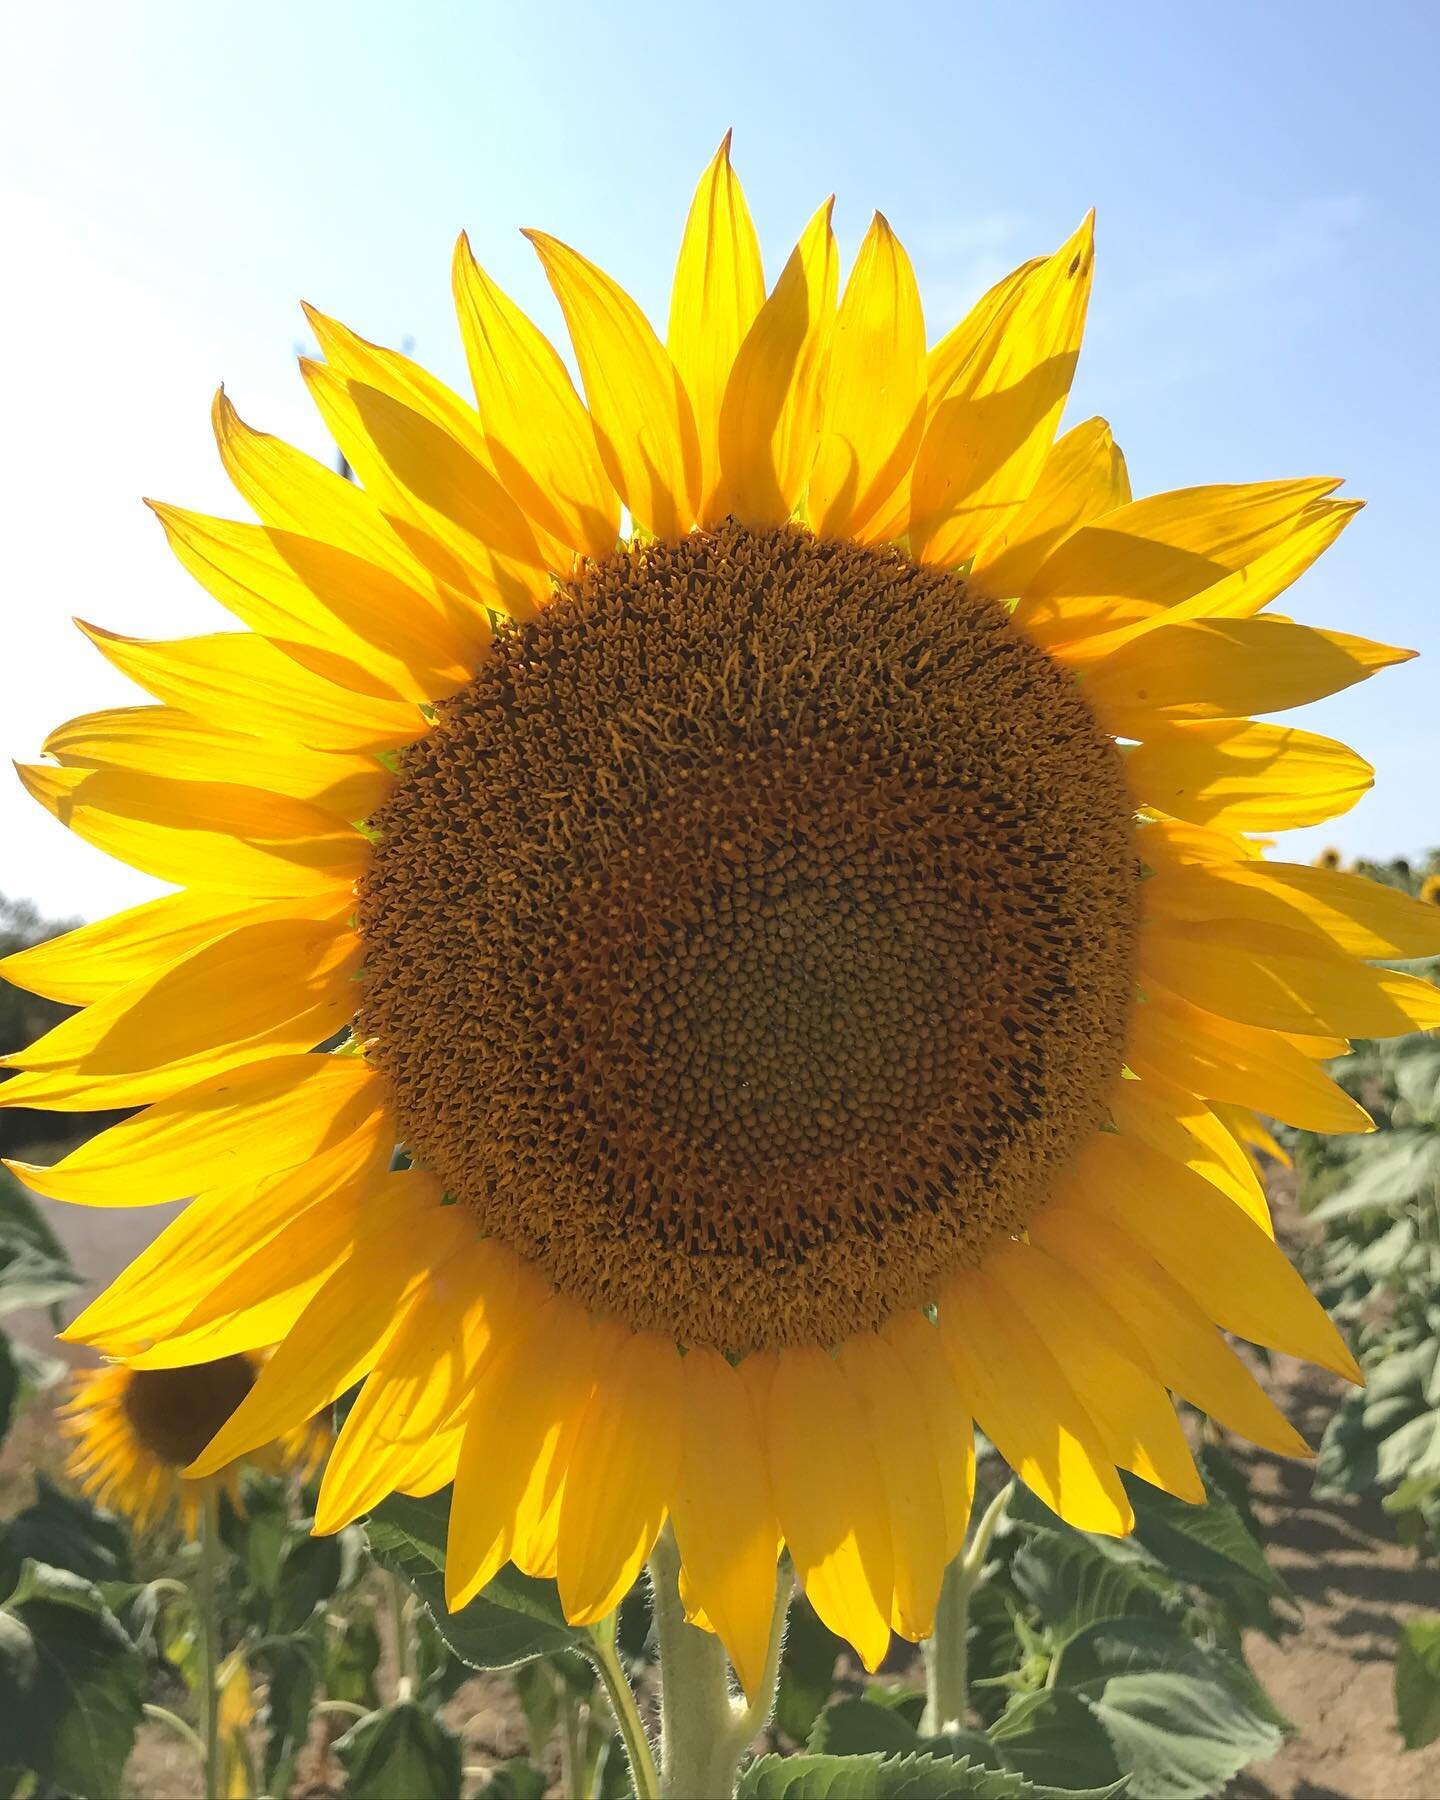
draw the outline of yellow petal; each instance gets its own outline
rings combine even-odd
[[[687,389],[693,408],[702,465],[700,517],[707,522],[717,517],[712,504],[720,476],[720,413],[726,386],[738,351],[766,298],[760,246],[741,186],[729,162],[730,132],[702,176],[688,216],[673,282],[667,337],[668,352]]]
[[[296,745],[277,743],[222,730],[177,709],[157,705],[109,709],[79,717],[51,732],[42,748],[64,767],[123,769],[164,775],[172,779],[249,787],[303,801],[345,820],[362,820],[377,810],[395,783],[395,775],[372,756],[357,752],[319,751]]]
[[[1087,1145],[1081,1162],[1074,1166],[1075,1203],[1086,1216],[1104,1218],[1160,1263],[1220,1326],[1252,1341],[1315,1362],[1355,1382],[1361,1379],[1354,1360],[1332,1322],[1278,1247],[1239,1209],[1207,1182],[1136,1141],[1101,1133]]]
[[[446,430],[383,390],[342,376],[329,366],[301,359],[301,372],[323,420],[367,489],[388,512],[418,528],[407,540],[416,555],[426,560],[434,577],[465,589],[483,606],[497,605],[520,617],[529,616],[550,591],[548,564],[528,520],[489,468]]]
[[[1010,520],[1005,531],[973,565],[970,580],[975,590],[999,599],[1022,595],[1050,553],[1084,525],[1130,503],[1131,493],[1126,463],[1105,420],[1094,417],[1072,428],[1054,443],[1046,455],[1030,497]]]
[[[1016,621],[1039,643],[1074,647],[1073,656],[1091,660],[1111,643],[1107,635],[1138,623],[1186,618],[1188,602],[1226,582],[1293,536],[1308,507],[1339,485],[1330,477],[1247,484],[1217,484],[1157,493],[1133,502],[1072,534],[1033,572],[1015,612]]]
[[[364,668],[400,697],[422,702],[448,696],[470,676],[489,643],[490,631],[484,616],[473,609],[443,608],[435,596],[348,550],[295,532],[210,517],[150,501],[179,561],[224,606],[254,632],[284,642],[291,657],[324,674],[324,660],[306,661],[301,647],[318,648]]]
[[[1029,1239],[1066,1266],[1074,1283],[1093,1289],[1133,1330],[1163,1383],[1220,1422],[1261,1446],[1283,1455],[1306,1456],[1309,1447],[1272,1403],[1183,1287],[1124,1234],[1101,1220],[1056,1203],[1031,1220]]]
[[[619,524],[619,502],[600,461],[592,424],[560,357],[546,337],[476,263],[463,233],[457,244],[453,266],[454,298],[486,443],[496,473],[539,530],[580,554],[599,559],[614,550]]]
[[[620,1345],[616,1357],[600,1368],[572,1450],[561,1503],[557,1563],[560,1594],[567,1618],[574,1624],[594,1623],[611,1612],[635,1580],[662,1526],[679,1459],[680,1359],[674,1342],[649,1333],[632,1333]]]
[[[1194,1170],[1231,1198],[1272,1238],[1274,1233],[1264,1189],[1252,1165],[1222,1120],[1199,1098],[1168,1082],[1123,1080],[1115,1085],[1111,1105],[1113,1119],[1122,1134],[1133,1133],[1152,1148]]]
[[[933,1634],[940,1589],[946,1566],[946,1515],[931,1431],[919,1391],[911,1384],[906,1363],[893,1346],[876,1336],[862,1335],[846,1341],[840,1353],[839,1366],[860,1401],[885,1488],[894,1563],[893,1626],[903,1636],[914,1642]]]
[[[1272,617],[1160,625],[1087,670],[1083,691],[1104,727],[1116,735],[1144,738],[1156,723],[1185,719],[1233,718],[1305,704],[1339,691],[1392,664],[1408,660],[1416,653],[1337,632],[1322,631]]]
[[[386,1110],[386,1083],[358,1057],[290,1054],[217,1076],[152,1106],[93,1137],[50,1168],[17,1162],[8,1164],[31,1189],[54,1199],[104,1206],[159,1203],[292,1168],[358,1132],[369,1130],[376,1114]]]
[[[1133,1012],[1125,1059],[1142,1079],[1173,1082],[1208,1099],[1253,1105],[1302,1129],[1332,1133],[1361,1132],[1374,1129],[1368,1115],[1298,1048],[1279,1034],[1220,1018],[1178,996],[1151,990]]]
[[[1223,1017],[1278,1031],[1333,1033],[1353,1038],[1393,1036],[1440,1026],[1440,990],[1421,977],[1373,968],[1338,950],[1322,935],[1244,919],[1220,918],[1197,923],[1177,923],[1153,917],[1142,934],[1140,961],[1142,985],[1152,981]]]
[[[1206,1495],[1169,1397],[1156,1377],[1145,1349],[1128,1327],[1086,1286],[1076,1283],[1065,1267],[1031,1245],[1009,1244],[986,1260],[985,1273],[1043,1341],[1064,1347],[1064,1368],[1069,1382],[1103,1440],[1107,1455],[1119,1466],[1189,1502],[1203,1504]]]
[[[268,1286],[275,1286],[277,1266],[288,1276],[296,1271],[293,1249],[282,1260],[262,1253],[294,1225],[304,1225],[305,1259],[297,1271],[301,1278],[323,1271],[342,1253],[355,1226],[361,1199],[384,1172],[394,1140],[381,1129],[384,1115],[373,1115],[369,1124],[296,1168],[239,1185],[209,1190],[190,1203],[65,1330],[65,1340],[91,1344],[110,1355],[124,1355],[186,1324],[229,1279],[248,1269],[260,1269]]]
[[[227,633],[165,641],[134,640],[81,622],[82,631],[111,664],[158,699],[223,729],[325,749],[354,751],[388,749],[416,740],[429,727],[418,705],[383,691],[383,685],[358,666],[329,657],[324,678],[304,667],[267,640],[251,633]]]
[[[780,1524],[800,1582],[816,1611],[829,1627],[853,1645],[867,1669],[874,1673],[889,1648],[894,1574],[884,1485],[861,1405],[835,1362],[821,1350],[787,1348],[777,1358],[768,1399],[767,1434],[769,1462]]]
[[[701,480],[700,452],[693,412],[682,378],[638,306],[610,277],[578,253],[544,233],[529,230],[526,234],[538,253],[566,319],[585,388],[600,455],[607,474],[639,527],[660,538],[679,538],[696,520]]]
[[[937,1329],[925,1315],[909,1311],[893,1314],[880,1335],[899,1353],[926,1413],[940,1481],[945,1520],[945,1562],[951,1561],[964,1545],[974,1497],[975,1477],[974,1437],[968,1399],[958,1388]]]
[[[464,1431],[463,1423],[440,1431],[417,1447],[409,1464],[396,1474],[395,1491],[418,1497],[429,1496],[454,1481]]]
[[[1269,862],[1193,865],[1159,872],[1144,888],[1147,915],[1187,921],[1231,917],[1314,931],[1341,949],[1361,957],[1394,960],[1414,959],[1440,954],[1440,910],[1401,891],[1365,877],[1316,866]]]
[[[369,844],[361,833],[317,808],[255,789],[166,779],[122,770],[57,769],[42,765],[20,765],[16,770],[29,793],[78,836],[118,859],[161,879],[258,897],[309,894],[346,887],[369,866]]]
[[[997,323],[1013,304],[1032,276],[1045,266],[1047,258],[1039,257],[1029,260],[994,284],[969,311],[927,355],[927,386],[931,406],[937,404],[956,390],[965,372],[983,345],[991,341]]]
[[[345,1024],[355,1007],[354,976],[362,956],[360,942],[346,922],[298,918],[273,920],[242,927],[195,950],[158,976],[148,977],[66,1019],[22,1051],[0,1058],[0,1065],[70,1075],[81,1088],[90,1081],[101,1083],[106,1106],[140,1105],[267,1052],[310,1049]],[[13,1082],[0,1089],[0,1101],[5,1103]]]
[[[1091,661],[1162,623],[1180,623],[1193,618],[1252,618],[1297,579],[1338,536],[1340,531],[1363,507],[1363,502],[1320,499],[1308,503],[1275,542],[1253,554],[1252,559],[1228,575],[1166,609],[1155,610],[1109,632],[1066,647],[1061,654],[1069,661]]]
[[[250,902],[232,895],[200,892],[166,895],[0,959],[0,978],[52,999],[82,1005],[99,1000],[144,977],[156,975],[193,950],[239,926],[286,911],[293,903],[287,900]]]
[[[517,1512],[559,1439],[574,1427],[593,1387],[593,1328],[583,1309],[558,1296],[530,1314],[497,1341],[481,1365],[455,1475],[445,1573],[447,1603],[453,1612],[463,1606],[490,1580],[508,1558],[515,1535]],[[549,1497],[532,1496],[531,1512],[540,1515]]]
[[[758,1693],[767,1655],[776,1584],[776,1552],[779,1530],[759,1420],[748,1389],[736,1370],[717,1352],[699,1346],[688,1351],[681,1364],[682,1395],[679,1416],[681,1454],[671,1501],[674,1529],[689,1589],[725,1646],[748,1698]]]
[[[1016,1317],[1006,1298],[984,1275],[971,1273],[954,1280],[939,1297],[939,1328],[962,1390],[972,1394],[976,1420],[1019,1477],[1058,1515],[1078,1529],[1122,1536],[1133,1527],[1133,1515],[1102,1437],[1045,1341],[1023,1320]]]
[[[1087,309],[1093,263],[1093,214],[1058,251],[1020,280],[999,307],[986,332],[942,400],[933,403],[912,476],[911,550],[917,560],[944,567],[981,557],[1003,539],[1012,520],[1030,496],[1051,446],[1075,369]]]
[[[334,470],[272,436],[254,430],[241,420],[222,389],[215,397],[211,418],[223,465],[235,487],[265,524],[333,544],[387,571],[423,591],[440,592],[426,560],[413,553],[406,544],[416,540],[413,532],[404,540],[370,495]]]
[[[890,499],[912,465],[924,423],[926,376],[925,330],[919,291],[909,259],[882,215],[876,214],[848,279],[834,328],[820,444],[810,482],[807,512],[816,533],[870,541],[871,522],[885,517]]]
[[[1180,722],[1167,729],[1155,729],[1126,753],[1126,775],[1137,800],[1201,825],[1213,822],[1234,830],[1278,830],[1319,823],[1347,812],[1373,785],[1374,768],[1345,744],[1297,729],[1254,721]]]
[[[410,1172],[390,1178],[392,1194],[404,1192],[404,1204],[389,1204],[384,1221],[363,1227],[351,1256],[329,1277],[267,1361],[245,1399],[186,1472],[192,1479],[213,1473],[241,1455],[308,1421],[369,1371],[405,1317],[409,1300],[423,1288],[431,1271],[457,1255],[475,1228],[464,1208],[441,1205],[437,1182]]]
[[[383,1350],[348,1415],[328,1459],[315,1514],[315,1530],[321,1533],[335,1532],[369,1509],[398,1486],[422,1445],[442,1429],[468,1394],[479,1359],[495,1336],[512,1322],[517,1302],[516,1257],[492,1239],[464,1242],[452,1262],[434,1268],[396,1333]]]
[[[716,517],[731,513],[752,529],[778,525],[789,519],[803,500],[815,458],[823,415],[825,370],[833,334],[838,283],[838,257],[831,227],[832,199],[819,209],[811,220],[740,347],[723,397],[719,428],[721,483],[711,510]]]

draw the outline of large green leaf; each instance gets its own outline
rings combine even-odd
[[[508,1565],[459,1613],[449,1612],[444,1597],[444,1549],[448,1527],[449,1490],[420,1500],[393,1494],[370,1515],[365,1528],[375,1559],[405,1580],[427,1605],[437,1629],[458,1658],[476,1668],[512,1667],[542,1655],[583,1645],[586,1636],[566,1623],[554,1582],[533,1579]]]
[[[1084,1698],[1061,1689],[1047,1689],[1017,1697],[991,1730],[991,1738],[1004,1763],[1034,1783],[1058,1785],[1082,1783],[1098,1789],[1122,1780],[1126,1772],[1104,1727]]]
[[[1032,1529],[1023,1548],[1012,1558],[1009,1575],[1020,1596],[1036,1608],[1055,1648],[1061,1649],[1088,1626],[1103,1620],[1127,1617],[1160,1620],[1181,1610],[1172,1582],[1168,1583],[1134,1562],[1122,1562],[1079,1535]]]
[[[461,1741],[435,1714],[408,1700],[381,1708],[358,1721],[333,1747],[346,1773],[346,1790],[349,1800],[453,1800],[462,1788]]]
[[[333,1595],[341,1580],[342,1556],[339,1540],[335,1536],[317,1537],[304,1530],[293,1530],[285,1537],[277,1563],[269,1629],[273,1633],[283,1636],[297,1631],[310,1619],[316,1608]]]
[[[1275,1601],[1294,1602],[1287,1583],[1271,1566],[1237,1507],[1213,1478],[1202,1457],[1197,1460],[1206,1485],[1207,1502],[1197,1507],[1127,1475],[1123,1478],[1136,1515],[1135,1538],[1165,1574],[1217,1598],[1238,1624],[1279,1636],[1280,1624],[1273,1609]]]
[[[790,1608],[783,1648],[778,1689],[772,1723],[779,1732],[796,1743],[804,1743],[832,1691],[836,1662],[844,1647],[843,1642],[822,1623],[803,1594],[798,1592]]]
[[[266,1793],[288,1791],[289,1782],[277,1783],[277,1775],[289,1773],[308,1736],[311,1708],[317,1685],[317,1656],[315,1646],[299,1636],[266,1638],[249,1652],[250,1665],[267,1679],[266,1699],[260,1722],[266,1734],[261,1765]]]
[[[1083,1631],[1064,1652],[1059,1669],[1060,1689],[1085,1701],[1108,1735],[1119,1767],[1130,1775],[1136,1800],[1196,1800],[1219,1791],[1248,1763],[1275,1755],[1283,1739],[1283,1723],[1242,1663],[1225,1652],[1206,1650],[1172,1627],[1151,1622],[1108,1621]]]
[[[93,1582],[126,1581],[130,1574],[130,1541],[125,1525],[116,1515],[99,1510],[82,1496],[59,1489],[43,1473],[36,1476],[36,1498],[0,1530],[0,1591],[7,1591],[18,1582],[23,1564],[28,1560],[65,1570]]]
[[[549,1786],[548,1780],[544,1773],[527,1758],[520,1757],[511,1759],[497,1767],[479,1791],[476,1800],[543,1800]]]
[[[958,1759],[921,1755],[887,1757],[806,1755],[794,1757],[766,1756],[750,1764],[740,1775],[736,1800],[1062,1800],[1107,1800],[1120,1789],[1113,1785],[1102,1790],[1058,1790],[1034,1786],[1016,1773]]]
[[[27,1561],[17,1587],[0,1613],[0,1765],[33,1769],[44,1785],[87,1796],[116,1795],[143,1711],[143,1659],[92,1584],[66,1571]]]
[[[870,1699],[846,1698],[820,1712],[809,1734],[807,1748],[812,1752],[834,1756],[848,1756],[876,1753],[886,1755],[915,1752],[921,1748],[921,1740],[915,1727],[898,1709]]]
[[[1394,1682],[1396,1711],[1401,1733],[1407,1749],[1420,1749],[1440,1736],[1440,1614],[1412,1618],[1403,1626],[1396,1660]]]

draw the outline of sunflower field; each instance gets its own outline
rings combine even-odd
[[[210,415],[220,467],[251,519],[149,501],[169,551],[238,628],[156,640],[81,621],[95,652],[147,698],[56,723],[18,779],[59,825],[168,891],[54,935],[25,914],[0,975],[45,1015],[4,1053],[0,1105],[34,1134],[5,1164],[0,1305],[47,1319],[70,1364],[17,1337],[1,1363],[5,1419],[55,1418],[55,1465],[26,1478],[0,1540],[0,1787],[18,1800],[149,1792],[447,1800],[473,1795],[670,1800],[1201,1800],[1283,1755],[1291,1723],[1263,1673],[1305,1614],[1270,1494],[1322,1428],[1316,1493],[1383,1500],[1407,1566],[1424,1571],[1440,1521],[1440,989],[1435,870],[1288,860],[1276,838],[1347,812],[1376,772],[1339,740],[1271,720],[1391,672],[1416,652],[1276,610],[1362,509],[1329,475],[1211,483],[1138,495],[1107,419],[1063,422],[1097,273],[1094,215],[992,284],[960,318],[930,317],[906,246],[877,211],[843,277],[831,199],[769,270],[726,135],[702,173],[678,242],[664,334],[616,277],[554,235],[525,231],[569,344],[562,351],[459,236],[449,273],[466,391],[311,306],[301,380],[333,447],[326,462],[247,422],[222,387]],[[1440,1612],[1407,1617],[1388,1699],[1411,1755],[1440,1737]],[[99,1293],[66,1252],[140,1208],[167,1208]]]

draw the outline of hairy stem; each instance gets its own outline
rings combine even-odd
[[[221,1777],[220,1763],[218,1670],[219,1666],[218,1573],[218,1549],[219,1531],[216,1493],[213,1489],[205,1495],[199,1521],[199,1556],[195,1600],[199,1617],[202,1655],[204,1784],[205,1800],[220,1800]]]
[[[680,1557],[668,1524],[651,1555],[650,1567],[660,1660],[662,1717],[661,1800],[732,1800],[740,1762],[749,1744],[768,1721],[774,1703],[784,1625],[792,1584],[787,1570],[779,1581],[765,1668],[754,1699],[748,1704],[731,1693],[728,1660],[718,1637],[687,1624],[678,1589]]]
[[[660,1788],[653,1752],[629,1682],[621,1665],[615,1637],[616,1617],[612,1616],[591,1629],[586,1649],[598,1672],[610,1703],[629,1761],[636,1800],[659,1800]]]
[[[940,1596],[934,1634],[925,1644],[927,1701],[920,1728],[926,1736],[935,1736],[950,1728],[963,1727],[968,1721],[968,1621],[971,1598],[979,1582],[992,1537],[1003,1516],[1014,1485],[1013,1479],[995,1495],[978,1521],[964,1550],[947,1568]]]

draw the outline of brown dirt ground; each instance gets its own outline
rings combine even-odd
[[[1396,1544],[1387,1516],[1370,1500],[1313,1496],[1310,1467],[1235,1445],[1252,1481],[1253,1500],[1273,1561],[1295,1591],[1302,1613],[1302,1630],[1277,1645],[1253,1634],[1247,1647],[1258,1677],[1297,1730],[1277,1757],[1246,1772],[1229,1789],[1230,1800],[1433,1800],[1440,1795],[1440,1743],[1420,1752],[1405,1752],[1393,1725],[1393,1662],[1400,1624],[1417,1611],[1440,1611],[1440,1566]],[[39,1202],[88,1278],[85,1296],[101,1287],[174,1213],[173,1207],[97,1211]],[[463,1735],[466,1768],[478,1772],[525,1750],[523,1721],[503,1678],[483,1678],[467,1684],[445,1708],[447,1720]],[[161,1725],[144,1725],[128,1773],[134,1800],[187,1800],[198,1793],[186,1752]],[[30,1471],[56,1468],[60,1459],[44,1406],[33,1409],[0,1453],[0,1514],[9,1514],[28,1498]],[[1314,1443],[1342,1390],[1335,1380],[1286,1358],[1276,1358],[1266,1380],[1276,1399]],[[318,1737],[297,1793],[322,1799],[338,1791],[336,1769]],[[20,1315],[8,1322],[36,1344],[49,1342],[45,1318]]]

